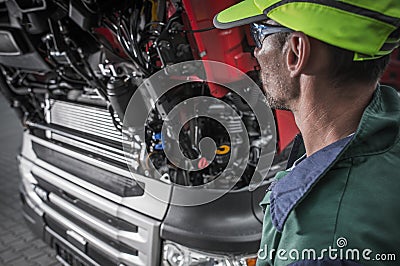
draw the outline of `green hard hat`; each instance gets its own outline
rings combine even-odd
[[[400,38],[399,30],[400,22],[400,0],[245,0],[218,13],[214,18],[214,24],[217,28],[226,29],[268,19],[269,18],[290,29],[303,32],[309,36],[327,43],[354,52],[355,54],[354,60],[363,60],[379,58],[390,53],[399,46]]]

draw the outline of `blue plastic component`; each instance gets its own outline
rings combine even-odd
[[[160,133],[156,133],[152,136],[153,140],[161,140],[162,138],[161,131]]]
[[[155,151],[156,150],[163,150],[163,144],[161,143],[157,144],[154,146]]]
[[[163,150],[164,148],[164,142],[161,132],[159,133],[155,133],[152,137],[153,140],[157,141],[161,141],[161,143],[156,144],[154,147],[155,150]]]

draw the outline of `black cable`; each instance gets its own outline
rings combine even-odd
[[[53,4],[54,3],[65,12],[68,13],[69,11],[67,4],[66,6],[64,2],[56,0],[53,0]]]
[[[130,35],[131,47],[132,51],[136,53],[137,58],[141,66],[148,72],[148,68],[146,65],[146,61],[141,51],[137,42],[137,30],[138,24],[140,17],[140,10],[141,9],[137,8],[132,13],[129,19],[129,29]]]
[[[97,14],[97,11],[94,10],[90,7],[89,6],[85,1],[86,0],[81,0],[81,2],[88,11],[93,14]]]
[[[149,41],[151,41],[155,42],[158,38],[158,36],[150,35],[149,36],[145,36],[143,40],[140,41],[139,46],[142,47],[146,45]],[[149,59],[148,63],[152,68],[152,70],[158,70],[161,68],[153,63],[153,59],[155,58],[159,59],[159,55],[157,54],[149,54]]]
[[[117,121],[115,117],[115,112],[111,104],[108,104],[107,107],[108,110],[112,119],[112,121],[116,129],[122,133],[122,130],[123,126],[120,121]]]
[[[59,78],[60,78],[70,83],[72,83],[78,85],[86,85],[88,84],[84,81],[80,80],[76,80],[67,76],[66,75],[66,74],[61,72],[60,70],[59,72],[57,72]]]
[[[195,30],[177,30],[175,31],[186,33],[195,33],[204,32],[216,29],[217,28],[213,26],[213,27],[206,28]]]
[[[110,30],[112,34],[116,37],[118,41],[121,45],[126,55],[135,63],[137,63],[130,53],[129,49],[128,49],[126,41],[122,35],[122,33],[120,30],[120,28],[107,19],[108,20],[104,19],[102,21],[103,26]]]
[[[127,42],[123,36],[122,37],[122,33],[120,27],[118,27],[117,36],[117,38],[125,52],[131,61],[135,63],[138,68],[146,75],[148,75],[148,73],[146,69],[140,64],[134,54],[132,54],[132,53]]]
[[[102,22],[104,26],[108,29],[116,36],[118,41],[123,49],[125,53],[128,57],[139,69],[141,71],[146,75],[148,76],[149,72],[142,66],[131,52],[128,43],[123,35],[123,30],[126,37],[127,36],[126,29],[124,29],[122,25],[118,26],[114,24],[106,18]],[[122,16],[122,14],[119,15]]]

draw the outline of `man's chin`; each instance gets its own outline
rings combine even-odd
[[[290,111],[291,113],[291,110],[287,107],[281,106],[277,106],[275,107],[270,107],[273,109],[277,110]]]
[[[268,105],[269,103],[270,108],[274,109],[279,110],[291,111],[289,107],[283,102],[276,99],[272,97],[266,93],[266,95],[265,95],[267,99]]]

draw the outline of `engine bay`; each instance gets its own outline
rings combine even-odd
[[[190,1],[168,0],[123,1],[89,0],[10,0],[0,2],[0,87],[23,123],[33,134],[126,168],[126,162],[134,164],[135,172],[152,178],[149,160],[169,182],[185,186],[196,186],[205,184],[215,179],[226,167],[232,153],[239,152],[232,149],[228,132],[218,121],[205,117],[198,117],[186,123],[176,138],[182,152],[189,159],[200,159],[199,141],[203,138],[212,138],[216,144],[215,159],[209,163],[202,160],[201,171],[185,171],[173,164],[165,155],[165,149],[168,145],[161,131],[165,112],[170,112],[177,104],[197,96],[206,96],[218,98],[235,110],[241,121],[233,120],[230,111],[218,104],[211,108],[218,116],[220,121],[226,121],[232,130],[243,130],[238,124],[245,123],[250,145],[248,162],[243,174],[234,187],[238,189],[248,186],[258,162],[261,148],[268,146],[274,150],[277,143],[271,139],[262,139],[259,124],[251,108],[238,94],[224,87],[200,81],[178,86],[161,97],[147,119],[145,125],[145,145],[138,145],[126,159],[121,144],[126,133],[123,129],[124,115],[130,99],[140,85],[153,74],[171,65],[195,59],[224,60],[213,55],[220,54],[225,58],[233,58],[229,52],[239,54],[241,61],[236,66],[259,83],[257,63],[252,56],[251,42],[243,29],[230,32],[235,38],[227,39],[215,30],[210,20],[201,19],[201,9],[194,16],[191,10],[196,7]],[[174,76],[186,76],[194,69],[180,69]],[[276,162],[284,160],[282,156],[276,158]],[[271,125],[271,137],[273,132],[275,125]],[[252,91],[244,88],[251,97]],[[143,157],[143,148],[148,155]],[[220,8],[216,3],[213,8]],[[236,82],[235,77],[228,77]]]

